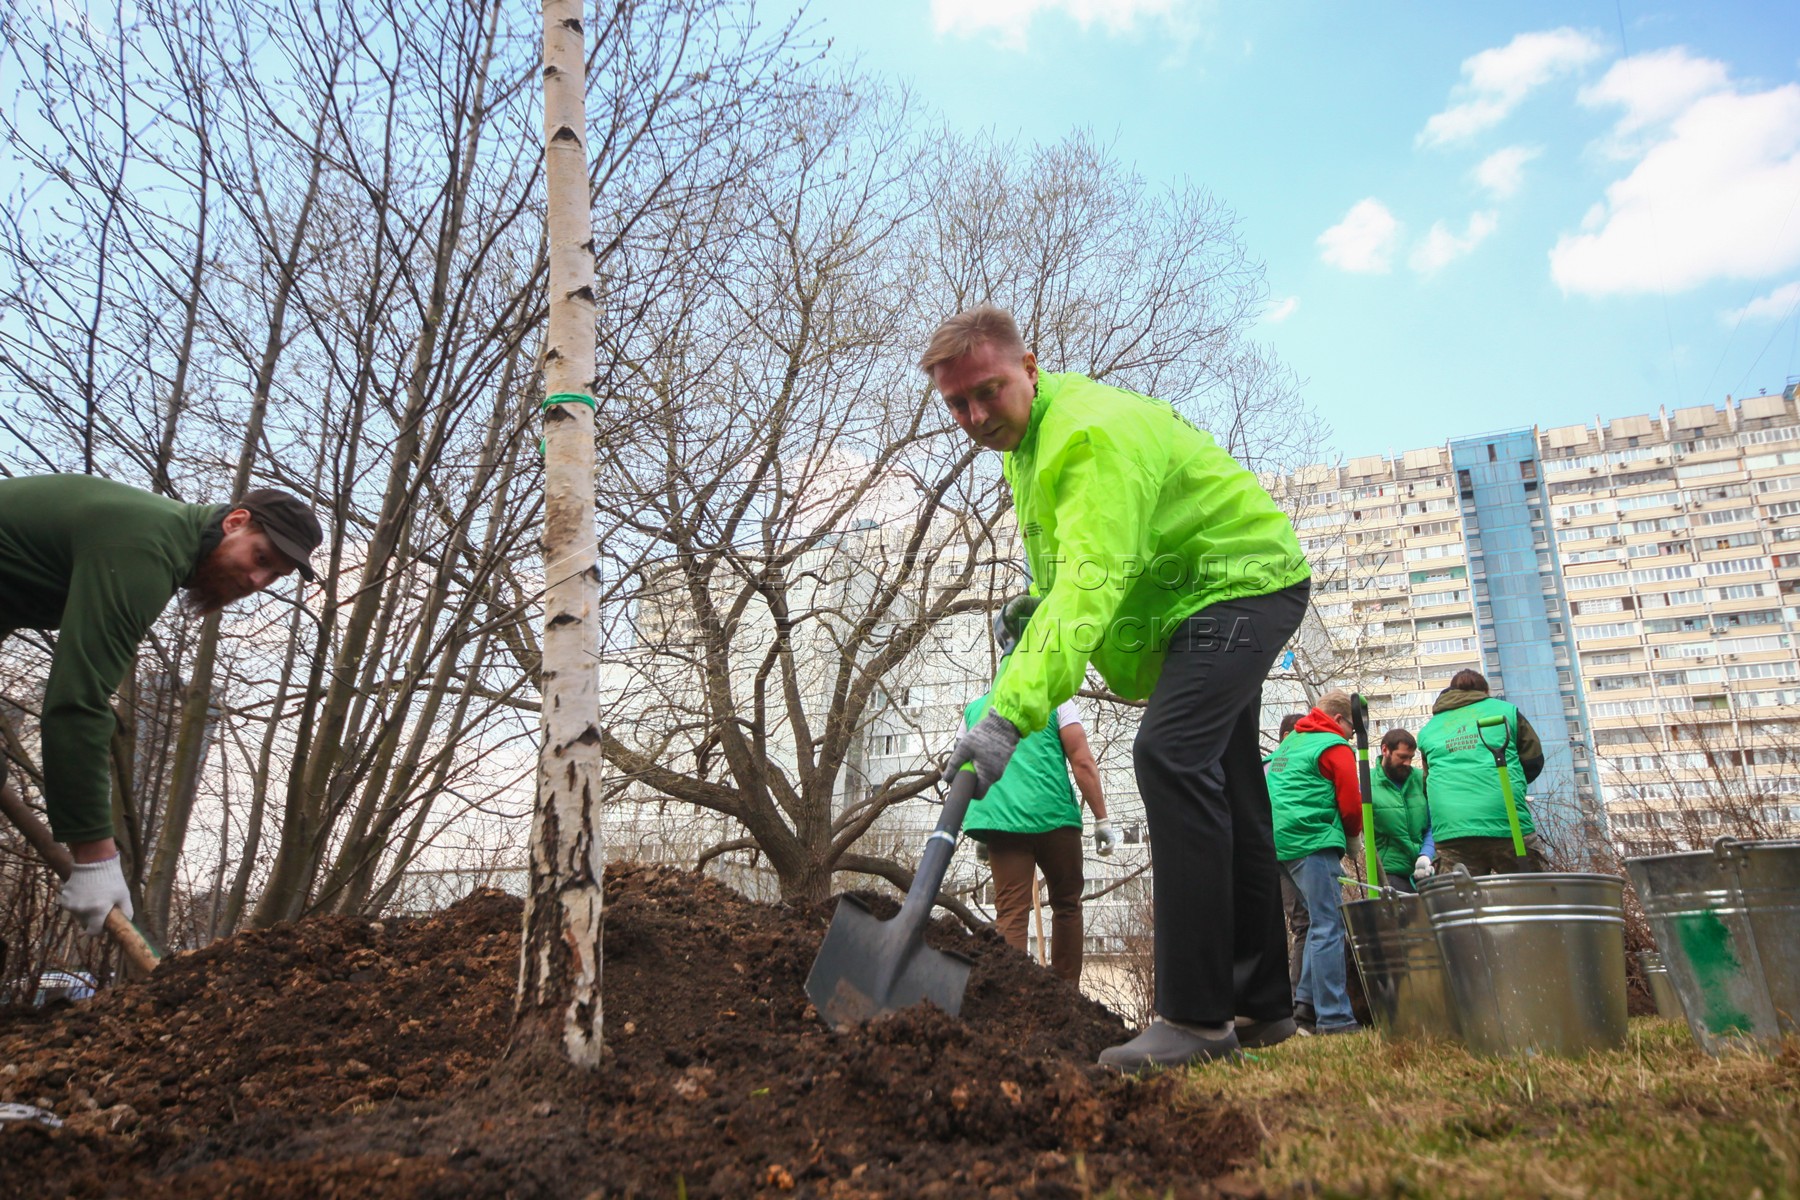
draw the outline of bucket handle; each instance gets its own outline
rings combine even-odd
[[[1736,868],[1746,863],[1748,858],[1746,849],[1747,843],[1726,834],[1716,838],[1713,844],[1713,851],[1717,868],[1722,871],[1735,873]]]

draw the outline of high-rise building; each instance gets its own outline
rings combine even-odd
[[[1302,637],[1288,677],[1299,685],[1359,687],[1370,695],[1375,723],[1417,728],[1454,670],[1475,666],[1529,717],[1546,747],[1546,772],[1533,789],[1534,810],[1556,838],[1592,839],[1610,831],[1627,854],[1701,843],[1715,835],[1768,836],[1800,825],[1800,663],[1795,654],[1800,612],[1800,414],[1791,385],[1780,394],[1546,429],[1526,428],[1454,439],[1445,447],[1356,459],[1338,468],[1312,468],[1276,482],[1315,566],[1320,625]]]

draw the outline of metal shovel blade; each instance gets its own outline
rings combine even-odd
[[[922,930],[902,931],[900,918],[885,920],[877,917],[856,897],[844,895],[806,982],[807,995],[829,1026],[845,1027],[928,1000],[952,1016],[958,1016],[972,962],[962,955],[933,949],[922,942]]]
[[[806,983],[806,993],[825,1022],[837,1029],[928,1000],[952,1016],[958,1016],[972,961],[959,954],[935,950],[923,944],[924,927],[943,880],[964,816],[975,791],[976,776],[967,766],[957,774],[898,915],[882,921],[853,896],[843,895]]]

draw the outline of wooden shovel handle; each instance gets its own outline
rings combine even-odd
[[[0,811],[36,850],[41,858],[60,879],[67,881],[73,869],[73,860],[68,850],[56,840],[48,828],[25,803],[10,783],[0,783]],[[105,926],[132,966],[140,972],[147,974],[155,970],[160,959],[123,911],[115,906],[107,915]]]

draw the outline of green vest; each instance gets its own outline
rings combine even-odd
[[[1148,698],[1160,675],[1170,636],[1180,620],[1221,601],[1269,594],[1308,579],[1311,573],[1289,520],[1250,471],[1167,404],[1074,374],[1041,373],[1024,439],[1002,459],[1033,580],[1032,592],[1045,598],[993,694],[995,710],[1026,732],[1046,726],[1056,705],[1079,691],[1090,662],[1116,693],[1128,699]]]
[[[1396,788],[1378,762],[1371,769],[1371,786],[1376,844],[1382,866],[1389,875],[1410,878],[1423,841],[1428,815],[1422,771],[1411,769],[1404,785]]]
[[[1346,835],[1338,813],[1335,785],[1320,772],[1319,757],[1331,747],[1350,744],[1343,736],[1326,732],[1295,732],[1283,739],[1270,761],[1267,778],[1271,800],[1276,856],[1283,863],[1322,850],[1336,850],[1341,854],[1346,848]]]
[[[1417,736],[1427,775],[1426,781],[1434,836],[1440,842],[1463,837],[1511,837],[1499,776],[1491,750],[1482,744],[1482,732],[1490,744],[1499,744],[1500,728],[1478,729],[1477,720],[1484,716],[1499,714],[1506,718],[1507,742],[1506,759],[1522,833],[1535,832],[1526,796],[1526,781],[1518,751],[1518,710],[1511,703],[1491,697],[1434,715]]]
[[[1072,826],[1079,829],[1084,824],[1070,781],[1059,731],[1053,723],[1021,739],[999,780],[979,799],[972,802],[964,824],[970,837],[984,841],[990,832],[1034,834]],[[987,711],[991,698],[986,694],[965,707],[965,726],[973,726]]]

